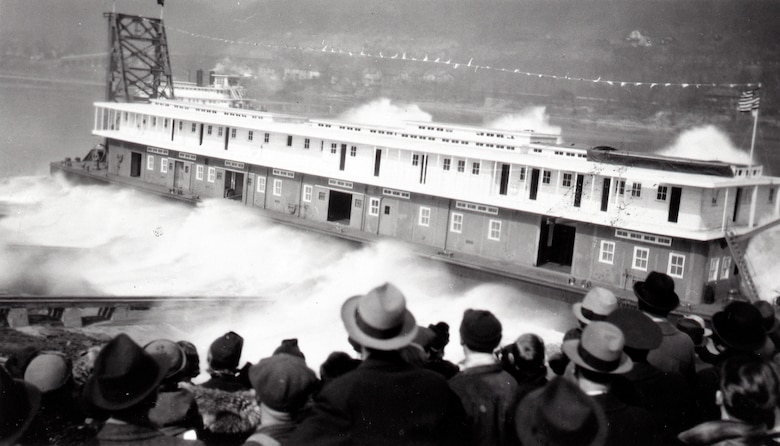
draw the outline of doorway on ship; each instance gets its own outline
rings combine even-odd
[[[352,200],[352,194],[347,193],[334,190],[331,190],[329,196],[327,219],[328,222],[334,222],[342,224],[349,225],[351,216]]]
[[[574,244],[577,227],[560,223],[556,223],[553,219],[543,219],[540,228],[540,240],[538,252],[537,265],[545,268],[567,273],[571,273],[571,268],[574,250]]]
[[[141,173],[141,166],[142,154],[135,152],[131,152],[130,175],[130,177],[140,177]]]
[[[227,170],[225,172],[224,192],[223,197],[232,200],[240,201],[242,200],[244,185],[244,173]]]
[[[184,192],[189,192],[190,188],[190,165],[181,161],[175,161],[174,166],[173,187],[176,192],[180,194]]]

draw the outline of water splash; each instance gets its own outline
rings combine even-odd
[[[424,111],[414,104],[392,103],[390,99],[386,98],[380,98],[370,102],[348,110],[339,115],[339,119],[350,122],[360,124],[375,125],[391,127],[403,127],[406,121],[428,122],[432,122],[432,115]]]
[[[750,163],[749,154],[735,147],[733,143],[727,134],[713,125],[706,125],[686,130],[677,137],[673,144],[659,151],[660,155],[691,159],[710,161],[720,161],[738,164],[746,164]]]

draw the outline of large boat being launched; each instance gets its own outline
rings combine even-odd
[[[743,276],[742,292],[755,293],[732,251],[732,242],[780,219],[780,178],[763,175],[762,166],[699,161],[618,151],[607,147],[581,148],[561,144],[559,136],[519,130],[509,131],[425,121],[383,126],[307,118],[179,100],[168,98],[96,103],[93,134],[104,139],[103,147],[93,150],[87,161],[54,162],[51,169],[81,178],[124,184],[191,201],[215,198],[231,199],[291,223],[316,228],[335,228],[334,233],[363,241],[386,237],[402,240],[443,259],[515,277],[533,279],[553,287],[606,286],[629,298],[632,284],[654,270],[669,273],[684,304],[699,306],[724,301]]]

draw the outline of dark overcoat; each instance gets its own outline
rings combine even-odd
[[[326,385],[315,400],[311,413],[293,433],[284,446],[337,445],[370,445],[374,446],[427,445],[455,446],[467,444],[468,434],[465,413],[459,399],[442,376],[434,372],[406,364],[396,352],[383,352],[369,356],[357,369],[335,379]]]

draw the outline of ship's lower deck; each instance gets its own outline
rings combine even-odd
[[[672,259],[682,259],[675,282],[685,310],[710,313],[735,285],[736,276],[722,283],[706,283],[700,279],[707,274],[708,260],[714,254],[728,256],[727,248],[715,243],[663,238],[584,223],[460,201],[291,172],[267,166],[246,165],[214,157],[209,158],[109,140],[109,150],[99,170],[96,162],[52,163],[52,169],[83,180],[121,184],[187,202],[208,198],[224,198],[262,210],[263,214],[283,223],[362,242],[392,239],[407,244],[417,253],[449,263],[512,279],[535,283],[548,288],[553,297],[576,301],[591,286],[603,286],[614,290],[618,296],[629,301],[633,300],[632,285],[652,270],[666,271]]]

